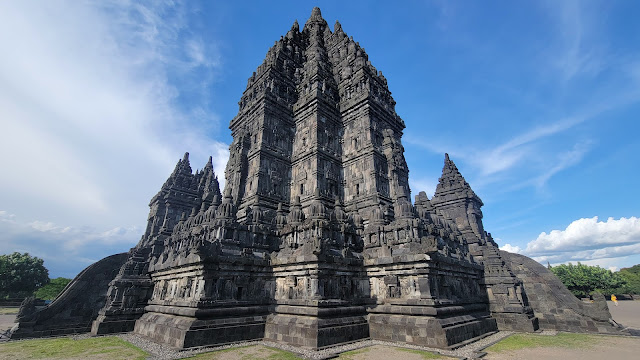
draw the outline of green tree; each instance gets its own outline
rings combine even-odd
[[[550,269],[563,283],[572,293],[578,297],[586,297],[594,292],[598,292],[609,295],[615,292],[626,284],[625,279],[617,273],[613,273],[609,270],[601,268],[598,266],[589,266],[578,262],[577,265],[570,263],[551,267]]]
[[[633,266],[629,268],[623,268],[618,272],[622,278],[624,278],[626,282],[626,285],[622,287],[620,292],[623,293],[636,294],[640,294],[640,264]]]
[[[43,264],[43,260],[37,257],[33,257],[26,253],[22,254],[15,251],[12,255],[0,255],[0,298],[24,297],[32,295],[35,290],[49,282],[48,271]]]
[[[35,293],[37,299],[49,300],[53,300],[58,296],[71,280],[71,279],[60,277],[51,279],[49,283],[38,289]]]

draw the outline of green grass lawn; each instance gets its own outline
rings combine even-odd
[[[117,337],[97,337],[88,339],[76,340],[69,338],[42,339],[19,341],[12,341],[0,344],[0,360],[11,359],[88,359],[96,360],[103,359],[107,360],[144,359],[148,356],[148,353]]]
[[[543,347],[581,348],[593,347],[604,337],[595,335],[568,333],[559,333],[554,336],[530,334],[515,334],[497,343],[486,349],[487,352],[499,352],[520,350],[524,348]]]

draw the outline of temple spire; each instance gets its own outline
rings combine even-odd
[[[199,190],[202,194],[202,200],[209,205],[213,200],[213,196],[220,196],[221,194],[217,177],[213,168],[212,157],[210,156],[207,163],[203,169],[199,184]]]
[[[455,221],[462,232],[464,237],[468,243],[486,243],[484,229],[482,222],[483,215],[481,209],[483,202],[474,192],[459,171],[453,161],[452,162],[446,153],[442,174],[433,197],[431,203],[435,209],[440,211],[447,217]]]
[[[449,155],[445,152],[444,167],[443,165],[442,175],[439,180],[432,202],[438,203],[440,202],[466,198],[476,200],[481,207],[483,205],[481,200],[475,193],[459,171],[454,162],[450,160]]]

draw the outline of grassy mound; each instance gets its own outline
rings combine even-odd
[[[118,360],[135,359],[144,360],[148,355],[148,353],[117,337],[99,337],[95,338],[76,340],[69,338],[42,339],[19,341],[13,341],[0,344],[0,360],[17,359],[73,359]]]
[[[593,346],[597,344],[603,338],[600,336],[571,333],[559,333],[553,336],[530,334],[515,334],[497,343],[486,349],[487,352],[499,352],[519,350],[524,348],[543,347],[581,348]]]

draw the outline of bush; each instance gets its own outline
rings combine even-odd
[[[35,292],[35,296],[37,299],[48,300],[53,300],[58,296],[71,280],[71,279],[60,277],[53,279],[46,285],[42,287]]]
[[[633,266],[629,268],[622,268],[619,272],[620,276],[626,281],[626,285],[622,286],[619,292],[620,293],[636,294],[640,294],[640,264]]]

